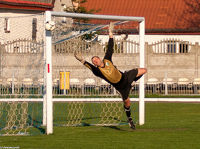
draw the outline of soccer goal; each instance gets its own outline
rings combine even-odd
[[[104,57],[108,42],[108,26],[111,21],[114,22],[114,53],[112,59],[114,64],[120,71],[124,71],[140,67],[144,68],[144,43],[145,21],[143,17],[120,16],[68,13],[62,12],[53,12],[47,11],[45,14],[23,15],[10,16],[6,14],[0,17],[0,120],[0,136],[7,135],[31,135],[45,133],[49,134],[53,133],[53,127],[68,126],[86,126],[91,125],[102,126],[127,125],[127,119],[124,111],[122,99],[114,88],[109,84],[103,80],[93,75],[91,71],[74,58],[74,50],[79,51],[88,62],[91,62],[91,57],[96,55],[102,58]],[[144,124],[144,77],[142,77],[139,82],[134,83],[130,95],[134,98],[131,98],[132,104],[131,106],[133,121],[140,125]]]
[[[123,109],[123,105],[122,100],[116,90],[106,82],[94,76],[91,71],[74,58],[74,50],[81,52],[84,58],[89,62],[92,56],[96,55],[103,58],[107,47],[108,37],[108,26],[111,21],[114,22],[115,27],[114,32],[114,37],[115,41],[114,48],[113,63],[122,71],[124,71],[138,67],[144,68],[144,47],[145,19],[142,17],[120,16],[85,14],[59,12],[54,12],[46,11],[46,41],[45,45],[46,51],[46,99],[46,114],[47,134],[53,133],[53,126],[67,126],[90,125],[101,125],[105,126],[110,125],[114,125],[127,124]],[[141,125],[144,124],[144,77],[142,77],[139,82],[136,83],[131,91],[135,98],[131,98],[132,101],[139,101],[138,104],[132,105],[133,110],[132,112],[136,122]],[[129,40],[130,33],[134,36],[134,40]]]

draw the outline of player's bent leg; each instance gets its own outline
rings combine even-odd
[[[130,103],[130,98],[126,98],[128,99],[124,100],[124,108],[126,113],[126,117],[127,116],[130,128],[135,129],[135,126],[131,117],[131,112],[130,107],[131,101]]]
[[[126,107],[130,107],[131,101],[130,103],[130,98],[126,98],[128,99],[124,100],[124,106]]]
[[[144,74],[148,71],[147,70],[146,68],[138,68],[138,73],[135,79],[134,80],[134,81],[138,81],[143,75]]]

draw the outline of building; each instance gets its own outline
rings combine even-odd
[[[146,40],[149,44],[155,42],[165,39],[173,38],[183,40],[190,41],[194,43],[199,42],[200,36],[199,38],[200,33],[199,24],[193,25],[191,19],[189,21],[188,18],[192,18],[195,19],[194,16],[188,13],[188,10],[191,9],[185,2],[185,0],[166,0],[168,1],[160,0],[133,0],[128,0],[124,1],[118,0],[100,0],[102,1],[94,0],[88,0],[84,5],[88,10],[91,9],[99,10],[97,14],[111,15],[130,16],[138,16],[145,17],[145,23]],[[131,34],[131,30],[127,31]],[[195,1],[190,1],[193,2]]]
[[[3,42],[15,40],[18,39],[26,39],[39,40],[44,37],[41,33],[43,32],[44,28],[44,12],[48,10],[51,11],[63,11],[63,10],[66,6],[71,4],[69,0],[61,0],[57,1],[53,0],[7,0],[1,0],[0,3],[0,13],[1,17],[0,22],[0,27],[4,29],[0,31],[0,32],[4,37],[4,41],[0,39],[1,44]]]

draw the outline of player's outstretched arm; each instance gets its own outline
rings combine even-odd
[[[105,54],[104,59],[107,59],[112,61],[112,57],[114,44],[113,37],[114,23],[112,22],[110,22],[109,29],[109,37],[108,46]]]
[[[100,76],[100,72],[98,68],[97,70],[97,67],[96,67],[85,60],[84,59],[82,56],[83,55],[79,52],[75,51],[74,54],[75,58],[78,60],[84,65],[92,71],[96,76]]]
[[[84,58],[83,58],[81,53],[76,51],[74,53],[75,58],[81,62],[83,65],[85,62]]]

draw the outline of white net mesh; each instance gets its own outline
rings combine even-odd
[[[54,125],[57,126],[80,126],[99,125],[114,125],[125,124],[127,123],[126,118],[124,114],[123,106],[122,102],[112,101],[99,102],[95,101],[89,101],[85,102],[81,101],[76,101],[66,102],[60,101],[55,103],[54,104]],[[136,108],[134,111],[137,111],[137,107],[133,107]],[[133,113],[136,114],[138,113]]]
[[[0,99],[1,97],[0,106],[0,135],[21,135],[32,134],[31,129],[33,126],[40,127],[42,123],[42,103],[37,102],[35,103],[29,102],[25,100],[27,98],[43,98],[44,86],[43,82],[44,74],[44,14],[30,15],[19,15],[19,13],[17,16],[12,15],[10,18],[10,14],[0,18]],[[33,108],[39,108],[39,111],[32,111]],[[13,99],[13,101],[8,102],[9,99]],[[19,103],[18,99],[21,100]],[[24,97],[24,102],[22,100]]]

